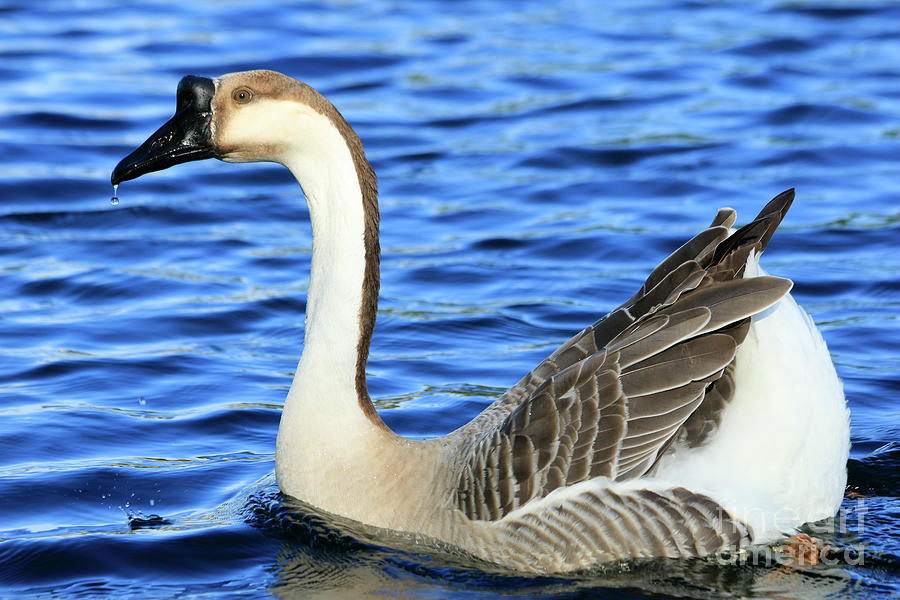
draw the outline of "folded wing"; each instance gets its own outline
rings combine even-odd
[[[472,520],[499,520],[531,501],[564,487],[601,476],[620,482],[648,474],[669,445],[678,438],[691,446],[701,443],[714,429],[733,392],[732,370],[736,351],[748,332],[751,316],[775,304],[792,287],[789,280],[766,276],[743,279],[746,262],[761,253],[793,199],[793,189],[774,198],[753,222],[728,235],[736,214],[730,209],[721,209],[710,226],[683,245],[653,270],[640,290],[619,308],[573,337],[461,431],[472,439],[460,471],[455,504]]]

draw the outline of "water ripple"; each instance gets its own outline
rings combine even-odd
[[[765,0],[757,3],[535,1],[463,3],[321,2],[131,2],[51,0],[0,5],[0,259],[0,537],[0,596],[156,598],[305,596],[576,597],[894,597],[900,590],[896,397],[900,394],[898,153],[900,102],[895,4]],[[448,551],[398,540],[390,548],[351,526],[281,499],[271,475],[279,410],[299,357],[311,247],[308,215],[292,177],[278,166],[198,162],[122,184],[119,205],[110,206],[109,170],[172,113],[176,81],[186,73],[210,76],[247,68],[274,68],[302,78],[329,95],[362,136],[381,181],[383,271],[381,310],[368,370],[371,392],[387,423],[416,439],[440,435],[464,423],[574,332],[630,296],[654,264],[710,219],[719,205],[735,206],[744,221],[772,194],[796,185],[799,198],[765,258],[771,272],[795,279],[794,295],[809,309],[830,344],[853,411],[847,531],[825,535],[836,549],[863,549],[864,565],[844,561],[832,569],[730,568],[690,561],[644,565],[630,574],[601,573],[560,580],[500,574]],[[138,514],[160,516],[146,528],[129,525]]]

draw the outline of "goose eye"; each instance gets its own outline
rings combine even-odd
[[[253,98],[253,94],[251,90],[247,88],[237,88],[232,94],[233,100],[240,104],[245,104],[250,102]]]

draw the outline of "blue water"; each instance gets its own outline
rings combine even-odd
[[[900,593],[900,80],[900,5],[892,2],[766,1],[461,2],[325,1],[251,3],[218,1],[6,0],[0,3],[0,494],[0,595],[5,598],[350,598],[373,594],[413,598],[598,597],[896,598]],[[845,525],[825,541],[863,557],[815,567],[739,567],[678,560],[618,574],[549,579],[486,573],[443,555],[366,541],[314,514],[284,505],[271,475],[280,407],[300,351],[311,232],[297,186],[285,169],[272,165],[187,164],[122,185],[119,205],[110,204],[112,166],[172,114],[176,82],[186,73],[211,76],[247,68],[273,68],[307,81],[328,95],[359,132],[380,178],[384,252],[381,304],[369,368],[369,386],[384,419],[404,436],[442,435],[468,420],[571,334],[630,296],[656,262],[729,204],[746,220],[772,195],[795,185],[799,197],[765,257],[769,271],[795,280],[794,294],[817,321],[830,347],[852,409],[852,450]],[[759,444],[780,444],[760,431]]]

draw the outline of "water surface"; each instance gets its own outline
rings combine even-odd
[[[28,2],[0,3],[0,339],[0,590],[10,598],[352,597],[372,593],[420,598],[567,597],[896,598],[900,592],[900,322],[900,201],[900,7],[894,3],[625,1],[607,2],[192,2],[95,0]],[[374,542],[362,532],[285,505],[272,480],[274,443],[280,408],[301,348],[310,239],[305,206],[290,174],[275,165],[188,164],[121,186],[119,205],[110,205],[112,166],[172,114],[177,80],[186,73],[209,76],[250,68],[273,68],[305,80],[328,95],[359,132],[381,180],[383,293],[369,368],[369,387],[385,421],[405,436],[443,435],[471,418],[571,334],[630,296],[655,264],[728,204],[748,220],[771,195],[796,186],[799,198],[765,256],[769,271],[795,280],[794,294],[814,317],[829,344],[852,409],[852,456],[843,530],[823,535],[843,554],[835,564],[809,568],[717,565],[702,561],[668,561],[624,573],[597,573],[562,579],[520,577],[477,568],[449,554]],[[760,432],[759,444],[780,443]]]

